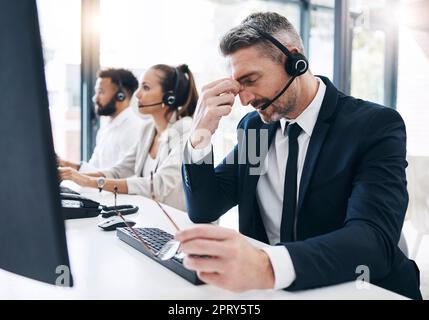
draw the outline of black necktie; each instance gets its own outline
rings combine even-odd
[[[293,233],[296,207],[297,189],[297,164],[299,147],[297,139],[302,129],[297,123],[288,124],[287,128],[289,143],[289,147],[287,163],[285,176],[284,189],[283,205],[280,235],[281,242],[289,242],[293,240]]]

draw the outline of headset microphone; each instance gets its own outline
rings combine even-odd
[[[138,108],[141,108],[154,106],[162,104],[163,103],[162,101],[160,102],[151,104],[143,105],[138,105]]]
[[[278,99],[289,87],[292,83],[296,77],[295,76],[290,79],[282,90],[271,100],[266,103],[260,107],[260,111],[261,109],[262,111],[266,109]]]

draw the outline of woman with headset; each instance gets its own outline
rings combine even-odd
[[[153,66],[145,72],[139,88],[135,94],[138,101],[139,113],[146,115],[150,115],[152,119],[143,129],[141,139],[128,153],[124,158],[111,168],[92,173],[82,174],[71,168],[59,168],[61,180],[71,180],[84,187],[94,187],[100,190],[113,191],[116,186],[119,193],[137,194],[148,197],[155,196],[158,201],[182,210],[186,209],[182,185],[181,174],[182,150],[192,126],[192,118],[197,104],[198,94],[192,73],[186,64],[175,67],[162,64]]]

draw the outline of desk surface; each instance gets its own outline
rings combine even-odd
[[[116,237],[116,232],[104,232],[96,226],[103,218],[98,218],[71,220],[66,221],[66,232],[72,273],[74,280],[74,288],[68,288],[56,287],[10,273],[0,269],[0,299],[406,299],[401,296],[371,284],[367,289],[358,289],[355,282],[351,282],[333,286],[291,293],[283,290],[256,290],[237,294],[208,285],[194,286],[174,273],[148,258]],[[174,230],[167,219],[153,201],[139,196],[118,195],[118,204],[135,204],[139,206],[139,213],[127,216],[137,222],[137,227],[157,227],[174,234]],[[82,194],[105,205],[113,205],[113,194],[105,192],[98,194],[93,190],[81,189]],[[192,225],[185,213],[169,207],[169,211],[182,229]]]

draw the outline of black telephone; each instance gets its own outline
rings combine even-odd
[[[64,219],[74,219],[96,217],[101,213],[102,207],[98,202],[89,199],[77,194],[64,193],[60,193],[62,208]]]
[[[84,197],[79,194],[75,193],[60,193],[62,208],[64,219],[71,219],[90,218],[95,217],[102,213],[102,218],[107,218],[116,215],[118,211],[123,215],[127,215],[137,213],[139,209],[139,207],[135,205],[121,205],[108,207],[90,199]]]

